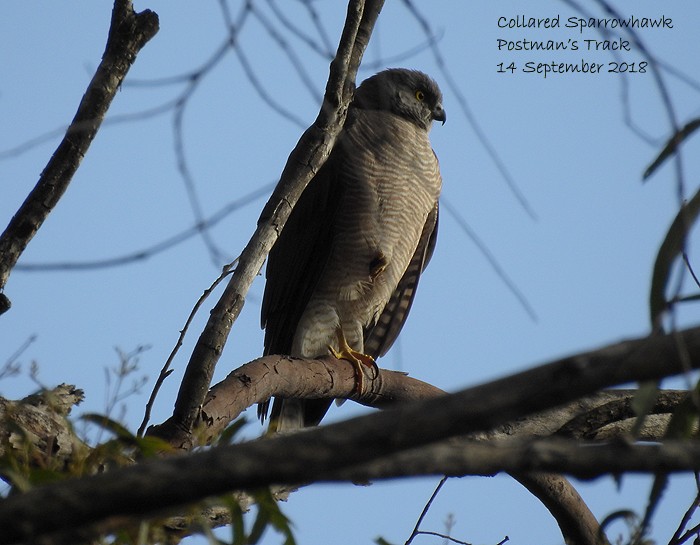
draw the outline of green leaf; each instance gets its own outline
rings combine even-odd
[[[15,469],[3,468],[0,473],[5,480],[9,481],[14,489],[21,492],[25,492],[32,488],[31,482],[24,473]]]
[[[641,383],[631,402],[631,406],[637,418],[633,427],[632,432],[633,437],[637,437],[644,423],[646,416],[652,411],[658,396],[658,383],[653,381]]]
[[[137,437],[124,426],[118,422],[109,418],[106,416],[94,413],[88,413],[81,416],[81,419],[94,424],[109,432],[113,433],[117,438],[136,444]]]
[[[231,515],[232,545],[248,545],[245,530],[243,516],[243,512],[238,502],[234,499],[230,497],[227,497],[223,500],[228,507]]]
[[[264,521],[266,525],[272,525],[274,529],[285,537],[284,545],[296,545],[291,526],[290,520],[283,514],[269,489],[261,489],[253,494],[258,506],[258,516],[261,520],[261,525]],[[251,536],[259,538],[257,535],[253,535],[255,531],[251,531]],[[258,523],[256,518],[256,524]]]
[[[680,144],[692,134],[696,130],[700,127],[700,119],[693,119],[678,131],[671,136],[662,150],[645,171],[642,178],[645,180],[659,168],[669,157],[675,153]]]
[[[248,423],[245,417],[241,417],[228,426],[220,435],[218,441],[219,444],[224,444],[228,445],[233,443],[233,439],[236,434]]]
[[[141,438],[136,438],[136,445],[141,455],[145,457],[154,457],[166,453],[172,452],[174,447],[160,437],[148,436]]]
[[[700,214],[700,189],[693,197],[682,206],[673,221],[658,251],[653,270],[649,304],[652,327],[656,328],[659,324],[660,317],[667,307],[666,291],[675,259],[683,252],[687,235]]]
[[[698,409],[690,395],[676,406],[673,412],[665,434],[665,438],[670,439],[688,439],[692,437],[698,423],[700,415]],[[700,388],[700,382],[695,387],[696,393]]]
[[[248,543],[251,545],[256,545],[270,522],[269,511],[264,508],[259,506],[257,513],[257,515],[252,528],[248,537]]]
[[[630,510],[623,509],[611,513],[604,517],[600,524],[601,530],[605,530],[609,525],[618,520],[623,520],[627,525],[631,526],[635,524],[639,517],[634,511]]]

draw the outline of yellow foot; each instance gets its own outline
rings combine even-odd
[[[334,357],[338,359],[343,359],[352,363],[355,369],[355,388],[357,393],[361,395],[364,389],[364,371],[363,366],[370,368],[372,371],[371,380],[377,379],[379,372],[375,359],[370,356],[357,351],[351,348],[348,344],[340,327],[338,327],[337,334],[339,350],[335,350],[332,346],[328,347]]]

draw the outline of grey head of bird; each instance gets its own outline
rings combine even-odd
[[[356,89],[352,107],[367,110],[389,111],[412,122],[426,131],[430,129],[433,120],[441,121],[443,125],[446,120],[446,114],[442,104],[442,94],[437,84],[428,76],[422,72],[414,70],[396,68],[382,71],[367,79]]]

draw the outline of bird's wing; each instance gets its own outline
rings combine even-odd
[[[321,169],[308,184],[292,211],[278,239],[269,254],[266,272],[266,282],[261,311],[261,321],[265,331],[264,354],[290,354],[292,343],[299,320],[318,282],[329,256],[333,238],[333,221],[342,188],[334,182],[336,177],[332,155]]]
[[[290,354],[295,333],[300,319],[325,267],[332,245],[334,217],[341,197],[342,187],[336,181],[336,160],[333,153],[306,187],[292,211],[278,239],[269,254],[266,272],[266,282],[261,311],[261,324],[265,329],[264,354]],[[326,406],[314,410],[314,402],[301,402],[302,413],[315,412],[326,413],[329,402],[318,400]],[[268,401],[258,405],[258,416],[263,420],[267,414],[269,405]],[[277,417],[283,408],[282,400],[275,400],[271,418]]]
[[[395,341],[405,322],[409,313],[415,294],[420,276],[430,260],[435,247],[438,229],[438,202],[426,219],[417,248],[404,274],[375,324],[371,327],[365,329],[364,353],[376,358],[381,357],[388,351]]]

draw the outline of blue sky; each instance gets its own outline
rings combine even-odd
[[[608,51],[586,51],[584,39],[605,39],[596,31],[561,28],[498,28],[498,17],[560,17],[562,24],[577,13],[561,1],[436,2],[420,8],[434,30],[449,76],[442,71],[429,47],[407,58],[401,54],[427,42],[420,27],[401,2],[386,2],[359,79],[391,65],[427,71],[442,87],[449,121],[430,133],[444,179],[443,203],[461,213],[532,307],[538,319],[531,318],[445,207],[441,219],[438,246],[399,342],[381,362],[452,392],[565,355],[649,332],[648,293],[655,253],[678,207],[674,169],[669,162],[644,184],[640,177],[671,130],[650,72],[540,75],[522,71],[528,63],[624,62],[638,66],[644,58],[636,45],[614,57]],[[125,121],[123,116],[150,110],[179,96],[183,84],[142,85],[194,71],[227,37],[218,2],[136,1],[136,9],[152,9],[160,15],[161,32],[141,52],[99,133],[67,193],[23,255],[21,265],[91,261],[123,255],[145,248],[191,226],[194,220],[175,153],[172,112]],[[136,429],[152,382],[174,344],[192,305],[220,271],[198,236],[164,253],[124,266],[75,272],[13,272],[5,292],[14,304],[0,326],[0,362],[6,361],[29,337],[37,337],[20,356],[24,374],[0,381],[0,394],[16,399],[37,387],[26,375],[31,362],[37,362],[41,384],[73,383],[86,390],[87,398],[75,414],[104,410],[107,388],[104,369],[118,364],[115,347],[127,353],[145,345],[137,376],[150,376],[148,386],[125,401],[125,422]],[[183,116],[185,157],[205,216],[275,181],[304,127],[315,119],[328,71],[328,59],[285,33],[309,76],[304,83],[281,48],[269,37],[261,20],[250,15],[238,40],[265,91],[302,123],[280,116],[261,100],[232,50],[201,82],[189,101]],[[111,9],[108,2],[33,3],[8,1],[0,21],[0,153],[69,123],[103,52]],[[379,534],[394,542],[404,542],[438,479],[427,478],[372,486],[324,485],[302,489],[281,507],[294,521],[299,544],[368,543]],[[427,516],[424,528],[440,532],[449,513],[457,519],[452,535],[473,543],[497,543],[507,534],[513,543],[561,543],[556,524],[541,505],[509,477],[473,478],[450,480]],[[700,6],[694,1],[664,5],[648,0],[614,2],[623,16],[673,18],[673,29],[640,29],[639,36],[657,57],[689,78],[700,72],[696,35]],[[57,134],[19,154],[0,155],[0,216],[7,223],[33,185],[61,137]],[[218,367],[217,379],[262,353],[259,308],[264,285],[262,277],[255,282]],[[649,479],[625,477],[620,490],[610,477],[582,484],[580,491],[599,517],[621,507],[642,509]],[[249,238],[265,198],[259,198],[218,223],[209,234],[228,260],[236,257]],[[695,491],[691,478],[675,478],[653,526],[656,540],[668,540]],[[195,321],[157,402],[152,421],[157,424],[169,415],[184,366],[207,315],[206,311]],[[680,124],[698,115],[699,84],[663,72]],[[536,220],[520,205],[462,109],[450,78],[536,216]],[[498,51],[498,40],[579,41],[577,51]],[[323,25],[335,49],[345,13],[339,3],[315,2]],[[692,139],[682,148],[688,195],[697,189],[698,143]],[[302,4],[277,2],[294,22],[316,37]],[[370,410],[347,403],[329,413],[328,421],[348,418]],[[678,311],[679,325],[698,324],[699,308],[689,306]],[[251,410],[246,433],[253,437],[261,431]],[[498,73],[498,63],[517,65],[513,73]],[[267,3],[256,3],[265,20],[272,17]],[[696,257],[694,240],[689,241],[690,259]],[[264,543],[281,541],[271,533]],[[602,16],[589,2],[586,8]]]

